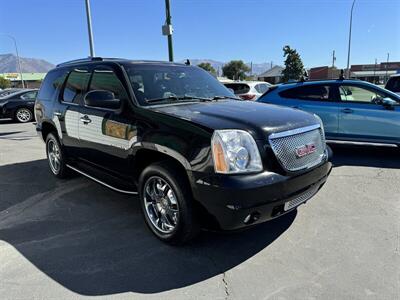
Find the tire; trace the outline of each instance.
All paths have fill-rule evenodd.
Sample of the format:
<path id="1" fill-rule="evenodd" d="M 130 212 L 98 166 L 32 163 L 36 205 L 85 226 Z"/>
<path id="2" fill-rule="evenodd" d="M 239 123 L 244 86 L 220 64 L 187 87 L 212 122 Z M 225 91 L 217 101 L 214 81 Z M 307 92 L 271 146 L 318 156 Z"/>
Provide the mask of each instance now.
<path id="1" fill-rule="evenodd" d="M 29 109 L 25 107 L 19 107 L 15 112 L 14 116 L 14 120 L 20 123 L 27 123 L 33 120 L 33 112 Z"/>
<path id="2" fill-rule="evenodd" d="M 55 177 L 63 179 L 69 177 L 70 171 L 66 165 L 66 157 L 65 152 L 58 139 L 55 133 L 52 132 L 47 135 L 46 140 L 46 152 L 47 158 L 49 165 L 50 170 Z"/>
<path id="3" fill-rule="evenodd" d="M 200 227 L 193 209 L 193 199 L 190 187 L 185 174 L 178 171 L 174 165 L 168 162 L 158 162 L 146 167 L 141 174 L 139 180 L 139 194 L 143 215 L 146 223 L 150 230 L 162 241 L 174 245 L 182 245 L 195 237 L 200 231 Z M 158 218 L 159 222 L 154 220 Z"/>

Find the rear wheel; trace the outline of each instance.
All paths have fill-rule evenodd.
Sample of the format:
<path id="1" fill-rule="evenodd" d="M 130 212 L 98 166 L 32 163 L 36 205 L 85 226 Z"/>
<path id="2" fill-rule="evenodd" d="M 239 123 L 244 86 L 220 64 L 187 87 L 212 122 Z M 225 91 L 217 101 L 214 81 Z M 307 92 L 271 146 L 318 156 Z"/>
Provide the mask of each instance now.
<path id="1" fill-rule="evenodd" d="M 189 185 L 185 177 L 185 174 L 181 174 L 174 165 L 167 162 L 160 162 L 148 166 L 142 173 L 139 180 L 139 191 L 142 209 L 146 223 L 152 232 L 161 240 L 168 243 L 177 245 L 185 243 L 196 236 L 199 232 L 199 226 L 193 210 L 193 201 Z"/>
<path id="2" fill-rule="evenodd" d="M 66 165 L 66 158 L 65 153 L 57 137 L 54 133 L 49 133 L 46 138 L 46 152 L 49 165 L 50 169 L 54 176 L 61 178 L 66 178 L 69 174 L 69 170 Z"/>
<path id="3" fill-rule="evenodd" d="M 26 123 L 32 121 L 33 117 L 33 113 L 28 108 L 22 107 L 24 108 L 18 108 L 15 113 L 14 118 L 17 121 L 21 123 Z"/>

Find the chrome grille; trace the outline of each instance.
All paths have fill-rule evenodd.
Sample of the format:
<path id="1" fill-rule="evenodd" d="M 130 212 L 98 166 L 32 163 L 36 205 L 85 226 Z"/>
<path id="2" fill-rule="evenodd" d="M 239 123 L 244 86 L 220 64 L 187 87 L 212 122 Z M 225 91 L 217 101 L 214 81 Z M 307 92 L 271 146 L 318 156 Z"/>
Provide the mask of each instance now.
<path id="1" fill-rule="evenodd" d="M 312 167 L 320 163 L 325 157 L 326 144 L 323 131 L 320 127 L 320 124 L 288 131 L 270 134 L 269 141 L 275 155 L 282 166 L 289 171 L 296 171 Z M 296 153 L 297 150 L 309 145 L 315 146 L 314 152 L 301 156 Z"/>
<path id="2" fill-rule="evenodd" d="M 318 190 L 319 186 L 316 186 L 311 188 L 299 196 L 292 200 L 285 203 L 284 208 L 285 211 L 297 206 L 302 203 L 308 200 L 316 194 Z"/>

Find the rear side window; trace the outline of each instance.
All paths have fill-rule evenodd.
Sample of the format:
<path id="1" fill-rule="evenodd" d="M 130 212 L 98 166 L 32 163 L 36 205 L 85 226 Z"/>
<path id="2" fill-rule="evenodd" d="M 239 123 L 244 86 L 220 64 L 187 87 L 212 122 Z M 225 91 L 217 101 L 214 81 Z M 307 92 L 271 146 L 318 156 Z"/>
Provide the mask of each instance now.
<path id="1" fill-rule="evenodd" d="M 235 95 L 240 94 L 244 94 L 249 92 L 250 91 L 250 87 L 246 84 L 236 83 L 229 83 L 224 85 L 227 87 L 233 90 Z"/>
<path id="2" fill-rule="evenodd" d="M 266 84 L 258 84 L 254 86 L 256 87 L 255 88 L 257 91 L 258 92 L 263 94 L 264 93 L 268 90 L 268 85 Z"/>
<path id="3" fill-rule="evenodd" d="M 94 70 L 90 85 L 90 90 L 106 90 L 114 93 L 115 98 L 123 100 L 128 98 L 127 93 L 122 83 L 117 76 L 113 70 L 103 67 L 105 68 L 99 68 Z"/>
<path id="4" fill-rule="evenodd" d="M 390 78 L 386 85 L 386 89 L 390 90 L 390 91 L 398 93 L 399 91 L 400 93 L 400 76 L 396 77 L 394 77 Z"/>
<path id="5" fill-rule="evenodd" d="M 89 70 L 82 68 L 78 68 L 80 69 L 75 69 L 71 71 L 69 75 L 66 83 L 64 88 L 62 100 L 69 103 L 76 103 L 76 104 L 80 103 L 87 88 L 88 83 L 90 76 Z"/>
<path id="6" fill-rule="evenodd" d="M 28 92 L 22 95 L 20 98 L 24 100 L 35 100 L 37 95 L 37 91 L 30 91 L 32 92 Z"/>
<path id="7" fill-rule="evenodd" d="M 38 94 L 38 99 L 45 101 L 50 101 L 54 99 L 58 93 L 61 88 L 66 76 L 67 72 L 66 70 L 56 70 L 49 72 L 46 76 L 42 84 L 41 85 L 40 90 Z"/>
<path id="8" fill-rule="evenodd" d="M 330 99 L 334 101 L 332 91 L 334 90 L 330 86 L 326 85 L 309 85 L 286 90 L 279 93 L 280 97 L 286 98 L 306 100 L 311 100 L 324 101 Z"/>

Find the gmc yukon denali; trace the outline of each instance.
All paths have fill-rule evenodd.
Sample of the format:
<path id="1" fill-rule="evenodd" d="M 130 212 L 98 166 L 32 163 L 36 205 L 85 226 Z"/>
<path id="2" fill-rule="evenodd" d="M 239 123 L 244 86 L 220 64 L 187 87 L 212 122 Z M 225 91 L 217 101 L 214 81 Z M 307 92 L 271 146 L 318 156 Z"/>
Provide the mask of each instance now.
<path id="1" fill-rule="evenodd" d="M 191 239 L 203 228 L 222 230 L 232 230 L 249 226 L 275 218 L 291 211 L 314 196 L 324 184 L 331 169 L 321 120 L 314 115 L 294 109 L 239 100 L 212 76 L 200 68 L 184 64 L 93 57 L 64 63 L 49 72 L 43 82 L 34 105 L 38 132 L 45 142 L 48 161 L 51 172 L 58 178 L 67 178 L 71 171 L 80 173 L 101 184 L 116 191 L 133 195 L 138 194 L 146 224 L 160 240 L 173 244 L 181 244 Z"/>

